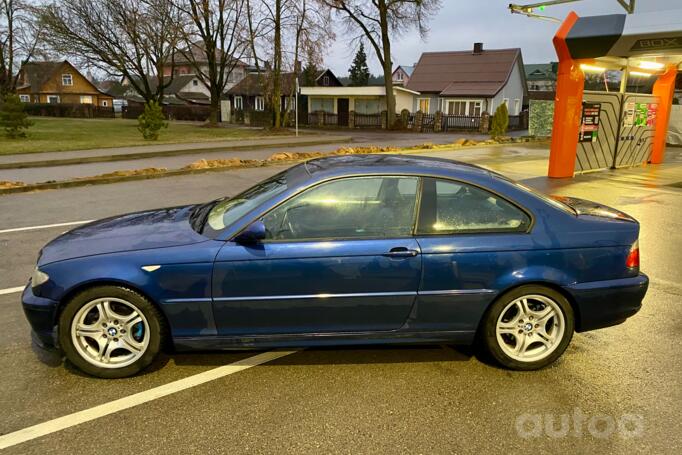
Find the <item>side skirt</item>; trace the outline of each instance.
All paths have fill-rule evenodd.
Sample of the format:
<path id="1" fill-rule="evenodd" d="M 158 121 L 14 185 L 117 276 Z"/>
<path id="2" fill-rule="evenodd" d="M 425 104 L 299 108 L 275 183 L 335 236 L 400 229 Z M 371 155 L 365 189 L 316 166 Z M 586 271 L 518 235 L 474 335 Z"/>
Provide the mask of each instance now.
<path id="1" fill-rule="evenodd" d="M 319 346 L 332 346 L 386 344 L 445 343 L 460 344 L 472 344 L 475 336 L 475 331 L 408 332 L 401 331 L 392 333 L 380 332 L 350 333 L 283 334 L 242 336 L 213 336 L 191 337 L 175 337 L 173 341 L 176 349 L 180 351 L 197 350 L 221 350 L 255 348 L 308 347 Z"/>

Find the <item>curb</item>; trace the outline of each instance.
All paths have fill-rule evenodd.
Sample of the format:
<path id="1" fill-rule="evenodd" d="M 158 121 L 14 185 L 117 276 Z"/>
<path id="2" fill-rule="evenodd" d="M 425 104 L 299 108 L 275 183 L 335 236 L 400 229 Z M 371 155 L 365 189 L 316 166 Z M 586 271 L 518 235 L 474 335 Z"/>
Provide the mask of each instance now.
<path id="1" fill-rule="evenodd" d="M 305 146 L 312 146 L 339 143 L 350 143 L 353 141 L 351 136 L 340 136 L 333 140 L 320 140 L 301 142 L 297 143 L 293 142 L 272 143 L 259 145 L 239 145 L 210 148 L 188 149 L 173 150 L 152 152 L 141 152 L 126 154 L 94 156 L 78 158 L 73 158 L 7 163 L 0 164 L 0 170 L 19 169 L 42 167 L 52 167 L 68 165 L 135 160 L 148 158 L 176 156 L 201 153 L 212 153 L 263 149 L 274 148 L 287 148 Z"/>
<path id="2" fill-rule="evenodd" d="M 306 161 L 311 158 L 300 159 L 271 161 L 263 160 L 253 160 L 242 165 L 238 166 L 228 166 L 200 169 L 175 169 L 157 173 L 151 174 L 103 177 L 89 177 L 71 180 L 57 181 L 32 184 L 11 188 L 0 189 L 0 195 L 4 195 L 54 189 L 60 189 L 93 185 L 117 183 L 131 181 L 145 180 L 186 175 L 200 174 L 212 172 L 221 172 L 249 168 L 265 167 L 281 165 L 292 165 Z M 423 149 L 402 150 L 389 153 L 400 154 L 404 154 L 430 152 L 438 151 L 431 148 L 421 148 Z M 467 149 L 474 149 L 484 147 L 511 145 L 513 144 L 488 144 L 484 145 L 465 146 L 460 148 Z M 547 141 L 529 141 L 528 144 L 541 144 Z"/>

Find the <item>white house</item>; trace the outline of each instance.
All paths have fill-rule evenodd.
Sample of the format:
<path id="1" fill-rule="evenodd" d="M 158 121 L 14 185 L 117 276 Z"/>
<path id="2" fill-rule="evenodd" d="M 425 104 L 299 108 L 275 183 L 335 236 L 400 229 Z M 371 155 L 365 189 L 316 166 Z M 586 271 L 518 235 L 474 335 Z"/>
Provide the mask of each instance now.
<path id="1" fill-rule="evenodd" d="M 350 111 L 360 114 L 378 114 L 386 110 L 386 91 L 384 86 L 368 86 L 350 87 L 344 86 L 334 87 L 311 86 L 313 87 L 301 87 L 301 94 L 308 96 L 308 113 L 323 111 L 329 113 L 337 114 L 341 117 L 347 116 Z M 396 113 L 400 113 L 404 109 L 412 110 L 413 104 L 413 98 L 420 93 L 397 86 L 393 89 L 396 101 Z"/>

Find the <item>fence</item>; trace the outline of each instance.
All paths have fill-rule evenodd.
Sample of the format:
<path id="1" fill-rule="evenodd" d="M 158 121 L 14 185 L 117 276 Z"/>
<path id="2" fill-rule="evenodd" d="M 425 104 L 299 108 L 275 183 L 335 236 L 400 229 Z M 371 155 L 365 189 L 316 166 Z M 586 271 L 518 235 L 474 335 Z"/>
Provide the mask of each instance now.
<path id="1" fill-rule="evenodd" d="M 113 107 L 105 107 L 89 104 L 35 103 L 23 103 L 24 109 L 27 114 L 33 116 L 65 117 L 74 118 L 114 118 L 115 115 Z"/>
<path id="2" fill-rule="evenodd" d="M 356 128 L 382 128 L 382 114 L 361 114 L 355 113 L 354 116 L 353 123 Z"/>
<path id="3" fill-rule="evenodd" d="M 471 116 L 449 115 L 443 115 L 442 120 L 442 127 L 443 131 L 456 130 L 473 130 L 478 131 L 480 128 L 481 120 L 481 116 Z"/>
<path id="4" fill-rule="evenodd" d="M 163 105 L 162 110 L 165 117 L 169 120 L 200 121 L 204 121 L 208 120 L 211 110 L 209 106 L 197 105 Z M 140 103 L 129 103 L 128 106 L 122 106 L 122 118 L 137 119 L 144 111 L 144 105 Z"/>

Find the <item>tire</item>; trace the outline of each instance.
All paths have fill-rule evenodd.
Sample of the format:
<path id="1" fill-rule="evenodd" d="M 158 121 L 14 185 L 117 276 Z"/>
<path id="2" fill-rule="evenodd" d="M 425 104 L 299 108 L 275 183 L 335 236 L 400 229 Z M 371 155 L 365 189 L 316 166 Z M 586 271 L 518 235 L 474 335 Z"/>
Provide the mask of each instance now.
<path id="1" fill-rule="evenodd" d="M 484 317 L 481 336 L 486 350 L 499 364 L 510 369 L 524 371 L 541 369 L 551 364 L 561 356 L 570 343 L 575 327 L 574 313 L 570 303 L 562 294 L 548 287 L 537 285 L 524 285 L 509 291 L 498 298 L 487 311 Z"/>
<path id="2" fill-rule="evenodd" d="M 58 330 L 59 343 L 67 359 L 82 371 L 90 375 L 102 378 L 120 378 L 134 375 L 150 365 L 160 350 L 165 332 L 164 320 L 158 309 L 146 298 L 127 288 L 115 286 L 101 286 L 88 289 L 76 295 L 67 302 L 59 317 Z"/>

